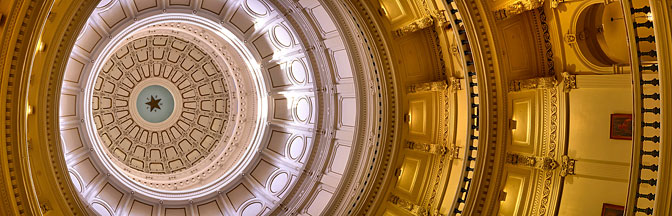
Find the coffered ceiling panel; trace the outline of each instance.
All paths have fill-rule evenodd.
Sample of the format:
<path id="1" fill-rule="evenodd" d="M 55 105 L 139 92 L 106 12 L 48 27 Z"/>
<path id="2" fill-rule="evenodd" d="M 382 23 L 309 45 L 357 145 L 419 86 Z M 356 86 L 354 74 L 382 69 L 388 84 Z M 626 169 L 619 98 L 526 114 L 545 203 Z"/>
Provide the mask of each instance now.
<path id="1" fill-rule="evenodd" d="M 71 53 L 65 76 L 68 86 L 64 86 L 59 103 L 62 124 L 61 137 L 65 146 L 73 184 L 78 186 L 81 197 L 98 214 L 161 215 L 263 215 L 288 211 L 283 202 L 296 199 L 298 190 L 306 190 L 304 204 L 292 201 L 296 211 L 319 216 L 348 170 L 353 148 L 352 141 L 359 121 L 355 63 L 328 10 L 317 1 L 287 2 L 272 2 L 257 0 L 199 1 L 177 0 L 111 0 L 98 6 L 78 37 L 77 48 Z M 288 7 L 292 10 L 306 3 L 306 14 L 295 17 L 285 15 Z M 306 177 L 325 174 L 323 180 L 306 184 Z M 309 161 L 316 161 L 323 166 L 306 167 Z M 329 136 L 338 136 L 331 147 Z"/>

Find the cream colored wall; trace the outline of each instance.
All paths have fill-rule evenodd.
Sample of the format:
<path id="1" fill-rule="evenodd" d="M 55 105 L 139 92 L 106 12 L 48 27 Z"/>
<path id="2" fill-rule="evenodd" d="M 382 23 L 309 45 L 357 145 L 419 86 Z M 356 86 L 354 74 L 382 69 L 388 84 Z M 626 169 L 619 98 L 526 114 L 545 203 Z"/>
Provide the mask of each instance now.
<path id="1" fill-rule="evenodd" d="M 565 181 L 558 215 L 600 215 L 603 202 L 618 205 L 624 205 L 626 200 L 629 175 L 629 164 L 631 156 L 631 140 L 617 140 L 609 139 L 610 113 L 632 113 L 632 95 L 628 85 L 624 85 L 623 88 L 581 88 L 571 90 L 569 97 L 570 103 L 568 153 L 569 157 L 577 160 L 575 171 L 576 175 L 568 176 Z"/>

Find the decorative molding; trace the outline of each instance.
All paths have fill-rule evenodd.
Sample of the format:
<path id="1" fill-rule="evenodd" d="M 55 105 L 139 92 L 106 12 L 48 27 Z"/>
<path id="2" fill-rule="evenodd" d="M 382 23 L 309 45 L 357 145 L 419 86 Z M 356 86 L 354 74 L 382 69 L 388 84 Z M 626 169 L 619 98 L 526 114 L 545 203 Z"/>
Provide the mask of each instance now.
<path id="1" fill-rule="evenodd" d="M 576 79 L 576 75 L 573 75 L 567 72 L 563 72 L 562 74 L 563 78 L 563 89 L 565 93 L 567 93 L 572 89 L 576 89 L 577 87 Z"/>
<path id="2" fill-rule="evenodd" d="M 445 193 L 444 184 L 447 179 L 450 172 L 444 172 L 446 164 L 459 157 L 459 148 L 453 143 L 454 135 L 452 129 L 456 123 L 454 117 L 455 108 L 454 105 L 454 97 L 456 93 L 451 89 L 456 86 L 453 81 L 459 81 L 459 79 L 455 79 L 452 77 L 449 78 L 451 84 L 450 91 L 442 91 L 439 95 L 439 110 L 443 110 L 439 125 L 439 141 L 442 146 L 448 146 L 444 155 L 438 156 L 433 164 L 431 176 L 434 176 L 434 182 L 431 188 L 431 192 L 428 191 L 422 201 L 422 205 L 427 206 L 430 212 L 430 215 L 437 215 L 440 210 L 438 210 L 442 203 L 436 202 L 437 198 L 442 196 L 441 194 Z"/>
<path id="3" fill-rule="evenodd" d="M 533 156 L 520 154 L 516 153 L 510 153 L 510 152 L 506 154 L 506 163 L 514 165 L 527 167 L 545 171 L 550 171 L 555 169 L 559 167 L 559 163 L 555 159 L 548 157 Z"/>
<path id="4" fill-rule="evenodd" d="M 448 24 L 448 22 L 445 14 L 445 10 L 439 10 L 414 21 L 393 31 L 393 36 L 396 38 L 402 37 L 411 33 L 413 33 L 433 26 L 438 29 L 441 29 Z M 426 12 L 429 13 L 431 12 Z"/>
<path id="5" fill-rule="evenodd" d="M 497 193 L 490 192 L 497 190 L 496 186 L 502 184 L 503 166 L 503 157 L 506 153 L 503 145 L 506 136 L 498 132 L 502 126 L 498 123 L 506 120 L 506 115 L 499 115 L 507 112 L 506 102 L 506 94 L 501 92 L 503 87 L 497 75 L 499 63 L 493 63 L 496 57 L 492 47 L 500 45 L 492 42 L 491 34 L 493 30 L 489 27 L 492 21 L 488 14 L 483 14 L 482 11 L 490 11 L 483 1 L 473 0 L 454 1 L 465 26 L 471 26 L 475 28 L 464 28 L 457 26 L 457 30 L 466 30 L 467 34 L 473 36 L 468 38 L 472 42 L 467 45 L 474 54 L 482 57 L 475 60 L 476 65 L 482 64 L 475 72 L 478 79 L 479 106 L 478 110 L 480 122 L 486 123 L 476 125 L 478 132 L 485 137 L 479 137 L 478 144 L 478 158 L 475 165 L 477 167 L 473 173 L 472 182 L 489 182 L 486 184 L 470 185 L 469 194 L 459 208 L 465 211 L 462 215 L 490 215 L 495 214 L 495 206 L 499 203 L 495 197 Z M 451 207 L 455 207 L 459 203 L 455 201 Z M 499 163 L 488 163 L 488 161 L 499 161 Z"/>
<path id="6" fill-rule="evenodd" d="M 445 10 L 440 10 L 436 12 L 435 12 L 433 16 L 434 20 L 434 23 L 437 28 L 441 29 L 447 25 L 449 23 L 447 19 L 446 12 Z"/>
<path id="7" fill-rule="evenodd" d="M 449 80 L 449 84 L 450 88 L 448 89 L 452 92 L 455 92 L 459 90 L 462 90 L 461 81 L 463 79 L 452 77 L 450 77 Z"/>
<path id="8" fill-rule="evenodd" d="M 377 91 L 372 94 L 362 94 L 361 98 L 373 98 L 371 103 L 362 100 L 362 116 L 370 116 L 378 122 L 385 122 L 389 125 L 394 125 L 398 120 L 399 116 L 390 114 L 396 112 L 398 106 L 397 102 L 398 98 L 394 92 L 402 91 L 396 84 L 394 72 L 391 68 L 390 53 L 389 47 L 381 43 L 389 39 L 383 32 L 374 14 L 370 13 L 369 6 L 363 1 L 323 1 L 327 8 L 332 9 L 339 23 L 350 28 L 343 28 L 346 44 L 358 44 L 352 46 L 363 46 L 364 53 L 357 53 L 363 56 L 357 59 L 360 65 L 367 65 L 373 68 L 373 76 L 366 76 L 364 70 L 358 71 L 359 79 L 354 79 L 368 81 L 376 86 Z M 367 139 L 368 144 L 372 148 L 361 149 L 359 153 L 360 161 L 349 166 L 353 167 L 342 178 L 352 179 L 345 182 L 336 194 L 332 204 L 335 210 L 326 214 L 335 215 L 355 215 L 371 211 L 374 207 L 374 200 L 385 200 L 384 188 L 385 178 L 392 171 L 391 160 L 391 153 L 399 149 L 398 144 L 403 141 L 396 137 L 381 137 L 380 134 L 395 134 L 398 130 L 394 127 L 377 127 L 381 124 L 361 118 L 360 122 L 372 124 L 367 128 L 362 128 L 354 143 L 360 143 Z M 364 172 L 356 168 L 373 167 Z M 374 56 L 368 61 L 364 56 Z M 302 202 L 299 197 L 294 199 Z M 371 112 L 365 110 L 377 109 Z M 340 206 L 345 206 L 341 209 L 336 209 Z M 368 135 L 362 135 L 369 131 Z M 306 180 L 307 183 L 314 180 Z M 340 11 L 335 10 L 342 7 Z"/>
<path id="9" fill-rule="evenodd" d="M 509 82 L 509 92 L 516 92 L 526 90 L 540 89 L 544 89 L 555 88 L 558 84 L 557 80 L 553 77 L 540 77 L 536 78 L 521 80 L 513 80 Z"/>
<path id="10" fill-rule="evenodd" d="M 565 42 L 571 45 L 571 44 L 575 44 L 577 40 L 577 35 L 573 33 L 566 33 L 564 38 Z"/>
<path id="11" fill-rule="evenodd" d="M 547 157 L 552 158 L 556 158 L 556 153 L 558 141 L 559 115 L 559 101 L 558 88 L 550 88 L 548 90 L 549 98 L 547 103 L 550 104 L 549 109 L 549 113 L 544 113 L 549 117 L 548 122 L 550 123 L 548 127 L 549 131 L 548 136 L 548 146 Z M 553 205 L 549 204 L 551 198 L 550 195 L 552 190 L 553 183 L 556 176 L 554 172 L 549 172 L 542 173 L 543 181 L 543 188 L 541 191 L 541 198 L 539 201 L 539 205 L 538 215 L 545 215 L 548 213 L 548 209 Z"/>
<path id="12" fill-rule="evenodd" d="M 444 155 L 448 153 L 449 152 L 449 148 L 445 146 L 439 144 L 423 143 L 417 143 L 413 141 L 406 141 L 404 147 L 411 150 L 424 152 L 427 153 L 438 155 Z M 452 151 L 451 154 L 455 151 L 452 148 L 453 152 Z"/>
<path id="13" fill-rule="evenodd" d="M 565 155 L 564 155 L 560 158 L 562 158 L 560 169 L 560 175 L 561 177 L 565 177 L 568 175 L 572 175 L 576 174 L 574 172 L 575 164 L 576 160 L 574 159 L 569 158 L 569 156 Z"/>
<path id="14" fill-rule="evenodd" d="M 431 82 L 414 84 L 410 85 L 407 89 L 408 93 L 412 93 L 429 92 L 437 92 L 446 90 L 448 88 L 448 84 L 444 81 L 434 81 L 436 82 Z"/>
<path id="15" fill-rule="evenodd" d="M 393 31 L 393 35 L 397 38 L 402 37 L 411 33 L 433 26 L 434 22 L 433 16 L 429 15 L 414 21 L 409 24 L 408 24 Z"/>
<path id="16" fill-rule="evenodd" d="M 387 201 L 392 204 L 405 210 L 415 215 L 419 215 L 423 216 L 430 215 L 429 211 L 424 207 L 402 198 L 396 195 L 392 194 L 391 193 Z"/>
<path id="17" fill-rule="evenodd" d="M 555 66 L 553 57 L 554 57 L 552 46 L 550 30 L 549 26 L 547 22 L 547 17 L 545 12 L 544 7 L 539 7 L 538 9 L 530 13 L 534 19 L 536 32 L 535 33 L 537 40 L 540 58 L 539 59 L 541 67 L 540 71 L 541 70 L 546 72 L 543 76 L 555 76 Z"/>
<path id="18" fill-rule="evenodd" d="M 496 20 L 503 20 L 512 16 L 514 16 L 522 13 L 528 11 L 538 8 L 542 7 L 544 3 L 544 0 L 520 0 L 508 4 L 502 8 L 494 11 L 494 16 Z"/>

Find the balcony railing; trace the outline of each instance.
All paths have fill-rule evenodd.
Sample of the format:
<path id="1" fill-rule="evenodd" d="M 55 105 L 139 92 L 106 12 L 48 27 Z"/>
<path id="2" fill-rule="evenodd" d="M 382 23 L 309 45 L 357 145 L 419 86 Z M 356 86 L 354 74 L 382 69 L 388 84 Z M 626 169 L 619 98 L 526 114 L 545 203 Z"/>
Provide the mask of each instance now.
<path id="1" fill-rule="evenodd" d="M 480 108 L 479 109 L 480 100 L 478 84 L 478 79 L 475 67 L 469 40 L 467 36 L 464 24 L 459 9 L 453 0 L 445 0 L 446 6 L 447 18 L 459 44 L 457 44 L 460 62 L 459 62 L 467 73 L 465 78 L 466 86 L 465 92 L 467 96 L 467 102 L 469 106 L 466 113 L 469 117 L 467 121 L 467 128 L 465 150 L 463 163 L 458 185 L 455 199 L 451 207 L 451 211 L 453 215 L 462 215 L 465 208 L 465 204 L 472 185 L 473 176 L 476 165 L 476 159 L 478 151 L 479 130 Z"/>
<path id="2" fill-rule="evenodd" d="M 664 134 L 661 130 L 661 89 L 660 74 L 654 22 L 651 5 L 646 1 L 638 1 L 622 0 L 622 4 L 630 50 L 633 98 L 633 142 L 629 188 L 625 211 L 626 215 L 652 215 L 656 212 L 654 208 L 656 200 L 656 189 L 659 182 L 659 173 L 661 138 Z"/>

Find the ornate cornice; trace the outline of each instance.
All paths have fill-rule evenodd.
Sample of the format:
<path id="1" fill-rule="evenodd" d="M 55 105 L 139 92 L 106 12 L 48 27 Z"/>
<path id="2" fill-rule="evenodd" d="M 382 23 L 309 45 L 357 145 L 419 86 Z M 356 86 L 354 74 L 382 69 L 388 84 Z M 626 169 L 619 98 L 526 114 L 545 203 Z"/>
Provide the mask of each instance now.
<path id="1" fill-rule="evenodd" d="M 50 39 L 44 33 L 42 37 L 43 42 L 50 43 L 52 54 L 43 68 L 34 68 L 35 77 L 33 83 L 40 90 L 36 104 L 36 116 L 41 116 L 36 124 L 40 130 L 30 131 L 41 138 L 31 143 L 36 148 L 48 150 L 48 160 L 33 157 L 33 170 L 38 170 L 40 166 L 51 166 L 51 179 L 38 178 L 40 185 L 51 184 L 59 189 L 53 189 L 59 193 L 45 192 L 46 194 L 61 195 L 58 200 L 46 199 L 47 203 L 41 205 L 43 212 L 58 215 L 84 215 L 90 210 L 86 204 L 82 203 L 70 178 L 66 163 L 63 157 L 63 148 L 60 137 L 59 128 L 59 99 L 65 70 L 69 55 L 80 31 L 96 5 L 97 1 L 76 1 L 66 7 L 62 7 L 56 12 L 53 7 L 49 17 L 49 22 L 60 20 L 60 23 L 50 23 L 51 26 L 60 26 Z M 59 12 L 61 10 L 70 11 L 67 13 Z M 36 82 L 38 80 L 45 83 Z"/>
<path id="2" fill-rule="evenodd" d="M 3 68 L 0 80 L 0 100 L 5 101 L 0 106 L 4 110 L 2 114 L 4 119 L 0 137 L 4 144 L 0 146 L 0 198 L 3 209 L 0 215 L 18 215 L 22 214 L 33 215 L 41 214 L 43 210 L 51 209 L 50 204 L 46 203 L 47 198 L 61 197 L 61 194 L 47 195 L 41 195 L 42 200 L 38 200 L 38 189 L 47 188 L 59 191 L 51 180 L 52 172 L 48 166 L 36 166 L 32 163 L 37 159 L 47 161 L 42 155 L 48 154 L 47 148 L 41 146 L 41 140 L 30 140 L 43 138 L 30 133 L 36 129 L 28 129 L 29 121 L 42 116 L 43 110 L 39 110 L 39 115 L 31 110 L 27 110 L 27 105 L 29 101 L 28 93 L 29 83 L 35 74 L 41 73 L 31 73 L 35 57 L 36 48 L 51 5 L 46 2 L 17 0 L 6 4 L 10 12 L 9 16 L 3 15 L 2 22 L 3 27 L 2 41 L 0 49 L 0 68 Z M 45 185 L 36 183 L 47 180 L 49 184 Z M 67 195 L 62 195 L 67 199 Z"/>
<path id="3" fill-rule="evenodd" d="M 362 127 L 363 132 L 356 138 L 355 143 L 367 143 L 359 146 L 368 147 L 353 156 L 360 159 L 348 166 L 359 167 L 364 170 L 349 169 L 344 176 L 348 180 L 341 185 L 334 198 L 329 214 L 357 215 L 363 212 L 368 212 L 378 203 L 384 202 L 386 198 L 383 189 L 383 185 L 390 180 L 393 160 L 392 156 L 400 149 L 396 144 L 400 139 L 397 133 L 398 124 L 397 115 L 397 100 L 399 92 L 390 51 L 387 44 L 389 40 L 380 25 L 379 17 L 372 13 L 366 2 L 360 1 L 347 1 L 343 2 L 329 1 L 323 1 L 332 10 L 340 10 L 333 13 L 337 18 L 338 23 L 347 36 L 344 38 L 348 48 L 352 50 L 357 50 L 359 66 L 373 68 L 365 71 L 358 71 L 363 79 L 357 79 L 359 88 L 366 90 L 359 96 L 368 99 L 360 101 L 367 102 L 360 107 L 370 116 L 371 122 L 367 121 L 368 128 Z"/>

